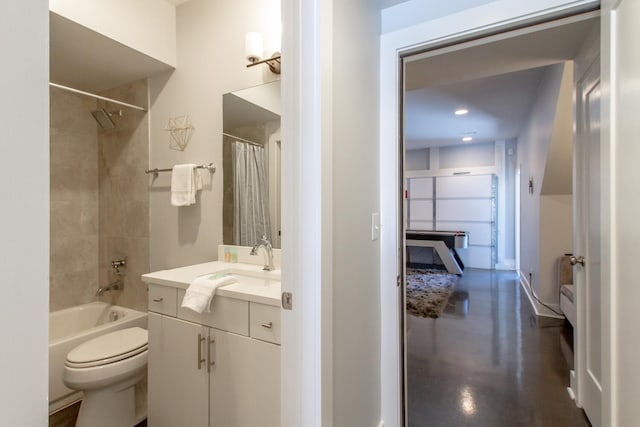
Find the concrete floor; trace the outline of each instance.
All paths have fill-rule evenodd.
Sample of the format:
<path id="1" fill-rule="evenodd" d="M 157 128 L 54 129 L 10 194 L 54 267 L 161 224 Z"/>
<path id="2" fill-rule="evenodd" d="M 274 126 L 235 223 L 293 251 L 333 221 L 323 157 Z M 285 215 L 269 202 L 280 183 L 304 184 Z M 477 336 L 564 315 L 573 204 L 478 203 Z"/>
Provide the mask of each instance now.
<path id="1" fill-rule="evenodd" d="M 436 319 L 407 316 L 408 421 L 410 427 L 465 426 L 503 426 L 507 427 L 526 426 L 590 426 L 582 410 L 578 409 L 567 393 L 569 367 L 560 350 L 560 336 L 564 321 L 536 317 L 513 272 L 497 272 L 467 269 L 457 285 L 444 314 Z"/>

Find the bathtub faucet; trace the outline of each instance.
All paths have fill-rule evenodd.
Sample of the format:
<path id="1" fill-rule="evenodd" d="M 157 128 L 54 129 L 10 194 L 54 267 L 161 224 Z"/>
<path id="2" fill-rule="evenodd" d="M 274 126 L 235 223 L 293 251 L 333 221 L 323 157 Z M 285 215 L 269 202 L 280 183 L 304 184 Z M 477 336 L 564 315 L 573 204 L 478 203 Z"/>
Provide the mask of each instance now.
<path id="1" fill-rule="evenodd" d="M 116 275 L 121 275 L 125 274 L 120 270 L 125 268 L 127 264 L 127 258 L 126 256 L 111 261 L 111 266 L 115 271 Z"/>
<path id="2" fill-rule="evenodd" d="M 255 244 L 250 253 L 250 255 L 256 256 L 260 247 L 264 248 L 265 252 L 265 264 L 263 270 L 266 271 L 270 271 L 274 270 L 272 245 L 268 238 L 263 235 L 259 242 Z"/>
<path id="3" fill-rule="evenodd" d="M 124 286 L 124 282 L 121 280 L 115 280 L 117 281 L 111 283 L 107 286 L 103 288 L 104 287 L 99 287 L 99 288 L 96 293 L 96 296 L 103 296 L 105 292 L 122 289 Z"/>

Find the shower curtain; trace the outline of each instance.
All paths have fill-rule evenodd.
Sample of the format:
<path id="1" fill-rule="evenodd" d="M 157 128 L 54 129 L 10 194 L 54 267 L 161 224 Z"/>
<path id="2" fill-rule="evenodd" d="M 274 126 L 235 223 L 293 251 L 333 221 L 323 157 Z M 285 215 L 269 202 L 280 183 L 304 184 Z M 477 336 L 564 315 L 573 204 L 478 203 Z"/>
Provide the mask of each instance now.
<path id="1" fill-rule="evenodd" d="M 271 241 L 271 230 L 269 206 L 268 181 L 266 162 L 267 161 L 264 147 L 257 146 L 237 141 L 234 144 L 234 239 L 235 245 L 254 246 L 264 234 Z"/>

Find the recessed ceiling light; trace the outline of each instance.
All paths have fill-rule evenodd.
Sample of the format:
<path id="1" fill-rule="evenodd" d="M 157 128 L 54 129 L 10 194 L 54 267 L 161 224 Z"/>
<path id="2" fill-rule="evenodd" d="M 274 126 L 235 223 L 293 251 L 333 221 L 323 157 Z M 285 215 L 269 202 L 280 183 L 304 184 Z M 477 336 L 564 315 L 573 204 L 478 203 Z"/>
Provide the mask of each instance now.
<path id="1" fill-rule="evenodd" d="M 462 109 L 458 109 L 453 113 L 456 115 L 464 115 L 468 113 L 469 111 L 467 109 L 461 108 Z"/>
<path id="2" fill-rule="evenodd" d="M 465 142 L 470 142 L 474 139 L 470 136 L 466 136 L 462 138 L 462 141 Z"/>

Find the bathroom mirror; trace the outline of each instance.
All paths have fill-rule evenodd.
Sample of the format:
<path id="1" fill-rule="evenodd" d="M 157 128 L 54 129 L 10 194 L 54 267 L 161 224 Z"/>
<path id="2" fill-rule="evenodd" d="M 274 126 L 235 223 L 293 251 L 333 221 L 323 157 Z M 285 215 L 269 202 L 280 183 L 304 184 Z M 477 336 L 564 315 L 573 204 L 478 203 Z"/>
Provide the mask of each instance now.
<path id="1" fill-rule="evenodd" d="M 268 83 L 229 93 L 223 95 L 223 179 L 224 185 L 223 208 L 223 243 L 229 245 L 252 246 L 265 234 L 275 248 L 280 248 L 280 183 L 280 80 Z"/>

